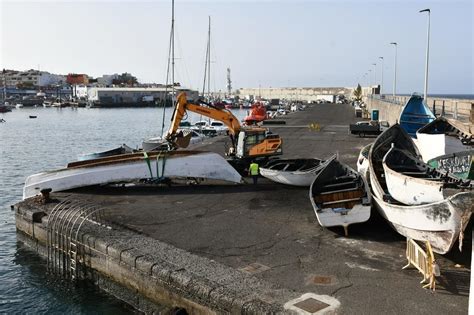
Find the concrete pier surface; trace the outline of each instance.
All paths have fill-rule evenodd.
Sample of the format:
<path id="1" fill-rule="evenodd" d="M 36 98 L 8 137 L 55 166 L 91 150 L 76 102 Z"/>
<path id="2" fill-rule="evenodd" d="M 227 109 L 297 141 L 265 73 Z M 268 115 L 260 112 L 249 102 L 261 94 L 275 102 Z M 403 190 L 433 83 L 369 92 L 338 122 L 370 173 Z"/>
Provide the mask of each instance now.
<path id="1" fill-rule="evenodd" d="M 215 185 L 205 182 L 198 185 L 174 184 L 170 187 L 153 185 L 93 187 L 51 194 L 55 202 L 43 206 L 30 199 L 16 205 L 17 228 L 21 239 L 44 254 L 47 241 L 46 227 L 49 213 L 60 200 L 70 199 L 103 207 L 105 218 L 114 229 L 109 229 L 87 223 L 81 231 L 81 239 L 87 253 L 86 265 L 97 273 L 105 289 L 145 312 L 161 311 L 157 305 L 164 305 L 171 309 L 182 308 L 192 314 L 225 313 L 290 313 L 294 310 L 307 310 L 299 314 L 313 314 L 319 310 L 342 314 L 466 314 L 468 309 L 471 245 L 471 233 L 466 233 L 462 253 L 455 247 L 449 255 L 436 257 L 441 270 L 436 293 L 421 288 L 422 275 L 415 270 L 400 270 L 406 264 L 405 251 L 406 240 L 394 231 L 374 208 L 369 222 L 349 226 L 349 236 L 345 238 L 343 228 L 326 229 L 319 226 L 309 199 L 309 189 L 280 185 L 261 178 L 258 185 Z M 346 104 L 319 104 L 284 117 L 287 125 L 270 128 L 283 137 L 284 157 L 310 157 L 325 158 L 338 151 L 340 159 L 354 167 L 361 148 L 375 139 L 348 135 L 348 124 L 356 121 L 352 107 Z M 203 144 L 199 149 L 223 153 L 226 138 L 219 137 Z M 307 128 L 310 123 L 319 124 L 320 130 Z M 129 292 L 124 296 L 119 289 L 109 289 L 115 286 Z M 291 308 L 292 301 L 300 304 Z"/>

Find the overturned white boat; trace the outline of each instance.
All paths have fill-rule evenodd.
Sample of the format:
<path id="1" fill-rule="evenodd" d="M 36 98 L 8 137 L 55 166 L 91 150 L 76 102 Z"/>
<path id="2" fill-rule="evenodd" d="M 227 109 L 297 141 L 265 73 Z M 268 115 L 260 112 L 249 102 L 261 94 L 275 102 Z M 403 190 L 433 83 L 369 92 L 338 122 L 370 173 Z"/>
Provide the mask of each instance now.
<path id="1" fill-rule="evenodd" d="M 386 218 L 396 231 L 402 235 L 417 240 L 430 242 L 434 251 L 441 254 L 448 253 L 459 236 L 461 248 L 463 233 L 470 219 L 473 209 L 473 194 L 469 192 L 462 192 L 438 202 L 421 205 L 412 206 L 401 203 L 391 196 L 387 187 L 383 166 L 383 159 L 394 143 L 396 148 L 413 152 L 418 152 L 412 141 L 407 141 L 409 135 L 397 124 L 391 127 L 377 138 L 369 152 L 369 173 L 373 199 L 381 215 Z"/>
<path id="2" fill-rule="evenodd" d="M 213 152 L 190 151 L 176 151 L 160 152 L 156 151 L 126 154 L 85 161 L 79 161 L 68 164 L 67 168 L 31 175 L 26 180 L 23 192 L 23 199 L 34 196 L 44 189 L 50 189 L 54 192 L 93 185 L 98 185 L 119 182 L 128 182 L 142 179 L 185 178 L 200 178 L 218 180 L 236 183 L 240 183 L 242 179 L 236 170 L 221 156 Z"/>
<path id="3" fill-rule="evenodd" d="M 365 222 L 370 218 L 371 205 L 370 200 L 370 194 L 366 180 L 363 176 L 345 164 L 333 159 L 321 170 L 313 182 L 310 189 L 310 199 L 314 209 L 317 219 L 322 227 L 343 226 L 347 237 L 348 232 L 348 226 L 351 224 Z"/>
<path id="4" fill-rule="evenodd" d="M 471 191 L 473 188 L 469 180 L 463 180 L 455 177 L 448 173 L 439 171 L 422 162 L 421 159 L 415 156 L 416 152 L 397 149 L 393 143 L 391 148 L 383 158 L 383 165 L 386 184 L 391 197 L 402 203 L 409 205 L 418 205 L 438 202 L 463 191 Z M 411 139 L 406 140 L 411 142 Z"/>
<path id="5" fill-rule="evenodd" d="M 327 160 L 313 159 L 278 159 L 272 160 L 264 166 L 260 168 L 260 174 L 265 177 L 275 182 L 289 185 L 307 187 L 313 182 L 320 170 L 338 155 L 334 155 Z"/>
<path id="6" fill-rule="evenodd" d="M 424 162 L 426 162 L 437 157 L 449 154 L 465 151 L 474 150 L 474 141 L 472 131 L 472 126 L 470 127 L 457 121 L 443 117 L 438 117 L 437 119 L 421 128 L 417 132 L 417 145 Z"/>

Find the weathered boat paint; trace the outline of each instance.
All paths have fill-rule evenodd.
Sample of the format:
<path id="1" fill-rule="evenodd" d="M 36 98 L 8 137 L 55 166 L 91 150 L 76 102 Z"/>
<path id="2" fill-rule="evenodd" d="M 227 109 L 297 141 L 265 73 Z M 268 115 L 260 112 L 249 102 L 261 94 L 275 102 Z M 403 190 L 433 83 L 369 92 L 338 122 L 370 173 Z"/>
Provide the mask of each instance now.
<path id="1" fill-rule="evenodd" d="M 431 203 L 441 201 L 455 194 L 463 191 L 472 189 L 472 185 L 467 181 L 461 180 L 447 173 L 442 173 L 430 167 L 415 157 L 411 156 L 410 152 L 402 151 L 392 147 L 383 158 L 383 166 L 387 188 L 391 196 L 398 201 L 407 205 L 417 205 Z M 410 167 L 404 170 L 400 169 L 395 170 L 394 167 L 400 163 Z"/>
<path id="2" fill-rule="evenodd" d="M 445 155 L 429 160 L 428 163 L 430 166 L 434 167 L 439 170 L 449 173 L 461 179 L 474 179 L 474 150 L 468 150 L 470 151 L 459 152 Z"/>
<path id="3" fill-rule="evenodd" d="M 394 143 L 397 148 L 419 153 L 408 135 L 398 124 L 391 127 L 377 138 L 369 152 L 369 174 L 372 191 L 372 196 L 379 211 L 383 217 L 387 219 L 395 230 L 402 235 L 420 241 L 430 241 L 435 252 L 442 254 L 449 252 L 457 238 L 462 234 L 474 210 L 473 203 L 474 198 L 472 192 L 460 193 L 436 203 L 413 206 L 409 206 L 399 203 L 390 196 L 385 181 L 382 162 L 383 158 Z"/>

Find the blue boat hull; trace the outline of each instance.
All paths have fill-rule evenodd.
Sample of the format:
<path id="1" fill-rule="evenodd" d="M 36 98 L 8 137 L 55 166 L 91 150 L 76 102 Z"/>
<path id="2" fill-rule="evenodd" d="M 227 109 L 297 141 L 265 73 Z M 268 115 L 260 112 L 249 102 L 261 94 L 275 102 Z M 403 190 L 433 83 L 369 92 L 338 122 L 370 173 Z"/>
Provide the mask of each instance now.
<path id="1" fill-rule="evenodd" d="M 416 138 L 416 131 L 427 124 L 431 122 L 436 118 L 429 108 L 423 103 L 423 98 L 418 95 L 412 95 L 404 107 L 400 115 L 399 122 L 400 126 L 413 138 Z"/>

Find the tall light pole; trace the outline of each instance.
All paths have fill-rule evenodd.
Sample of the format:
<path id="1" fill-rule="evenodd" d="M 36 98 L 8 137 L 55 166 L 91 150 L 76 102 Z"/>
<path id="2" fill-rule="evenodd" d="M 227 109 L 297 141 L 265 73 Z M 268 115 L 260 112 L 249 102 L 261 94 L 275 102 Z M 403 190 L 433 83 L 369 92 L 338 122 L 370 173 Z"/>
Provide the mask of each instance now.
<path id="1" fill-rule="evenodd" d="M 373 70 L 370 69 L 368 70 L 369 74 L 369 84 L 372 85 L 373 85 L 372 82 L 373 84 L 372 80 L 371 71 Z"/>
<path id="2" fill-rule="evenodd" d="M 396 93 L 396 88 L 397 70 L 397 44 L 396 42 L 392 42 L 389 44 L 394 45 L 395 49 L 394 64 L 394 73 L 393 90 L 393 97 L 395 97 Z"/>
<path id="3" fill-rule="evenodd" d="M 428 82 L 428 73 L 429 57 L 429 53 L 430 33 L 430 9 L 423 9 L 425 10 L 420 10 L 419 13 L 426 12 L 428 13 L 428 17 L 427 36 L 427 42 L 426 55 L 425 72 L 424 91 L 424 100 L 425 104 L 427 104 L 427 100 Z"/>
<path id="4" fill-rule="evenodd" d="M 377 70 L 376 68 L 377 64 L 375 63 L 371 64 L 374 66 L 374 85 L 377 85 L 376 74 Z"/>
<path id="5" fill-rule="evenodd" d="M 380 93 L 382 96 L 383 92 L 382 94 L 383 86 L 383 72 L 384 68 L 383 70 L 384 66 L 384 57 L 379 57 L 379 60 L 380 58 L 382 62 L 381 67 L 381 82 Z"/>

